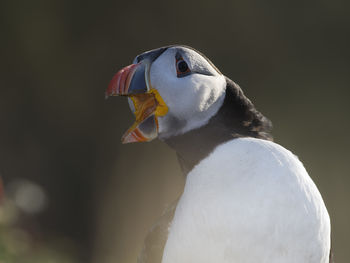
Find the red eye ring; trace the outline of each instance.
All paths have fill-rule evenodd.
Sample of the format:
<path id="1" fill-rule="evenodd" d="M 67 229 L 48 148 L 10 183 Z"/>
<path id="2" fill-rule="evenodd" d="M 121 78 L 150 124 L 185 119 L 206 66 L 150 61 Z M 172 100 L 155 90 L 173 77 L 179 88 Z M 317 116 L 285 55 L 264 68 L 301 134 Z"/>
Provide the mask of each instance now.
<path id="1" fill-rule="evenodd" d="M 176 65 L 177 77 L 182 77 L 188 75 L 191 71 L 188 66 L 188 65 L 185 60 L 181 57 L 177 58 L 176 59 Z"/>

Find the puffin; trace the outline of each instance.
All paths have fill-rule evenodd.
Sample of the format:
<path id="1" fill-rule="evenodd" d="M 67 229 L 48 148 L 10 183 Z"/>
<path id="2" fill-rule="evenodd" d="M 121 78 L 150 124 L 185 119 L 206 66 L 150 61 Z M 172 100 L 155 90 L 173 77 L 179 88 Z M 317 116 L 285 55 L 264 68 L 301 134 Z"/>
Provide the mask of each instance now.
<path id="1" fill-rule="evenodd" d="M 142 53 L 135 58 L 132 64 L 118 71 L 111 80 L 105 94 L 107 98 L 111 96 L 124 96 L 128 98 L 130 108 L 135 117 L 135 123 L 122 135 L 122 143 L 147 142 L 157 138 L 169 145 L 176 153 L 182 171 L 186 178 L 185 186 L 181 197 L 170 205 L 150 230 L 146 237 L 143 249 L 138 258 L 139 263 L 292 263 L 331 263 L 331 231 L 330 218 L 319 190 L 296 155 L 273 141 L 271 133 L 272 126 L 271 121 L 258 111 L 236 83 L 224 75 L 205 55 L 191 47 L 183 45 L 171 45 Z"/>

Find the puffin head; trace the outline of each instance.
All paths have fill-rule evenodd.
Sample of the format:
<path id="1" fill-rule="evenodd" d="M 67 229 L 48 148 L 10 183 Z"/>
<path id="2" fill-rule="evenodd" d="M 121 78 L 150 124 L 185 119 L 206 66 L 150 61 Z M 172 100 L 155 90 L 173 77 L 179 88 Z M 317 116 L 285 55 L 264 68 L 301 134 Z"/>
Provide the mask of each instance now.
<path id="1" fill-rule="evenodd" d="M 138 55 L 132 64 L 119 71 L 111 81 L 106 92 L 106 97 L 113 96 L 128 96 L 130 107 L 136 118 L 135 122 L 127 131 L 122 138 L 123 143 L 150 141 L 157 137 L 161 139 L 167 139 L 171 137 L 183 134 L 203 126 L 216 114 L 224 102 L 226 86 L 226 79 L 221 73 L 204 55 L 190 47 L 182 46 L 168 46 L 149 51 Z"/>

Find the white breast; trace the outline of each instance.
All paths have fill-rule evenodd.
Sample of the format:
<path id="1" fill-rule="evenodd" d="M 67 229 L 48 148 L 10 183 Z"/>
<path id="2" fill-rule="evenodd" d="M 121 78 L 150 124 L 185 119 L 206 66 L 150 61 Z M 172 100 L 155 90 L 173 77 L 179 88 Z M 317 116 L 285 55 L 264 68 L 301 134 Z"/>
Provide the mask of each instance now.
<path id="1" fill-rule="evenodd" d="M 188 175 L 184 192 L 178 204 L 163 255 L 162 263 L 297 263 L 324 263 L 328 262 L 330 247 L 330 220 L 322 198 L 318 190 L 301 163 L 290 151 L 272 142 L 250 138 L 243 138 L 230 141 L 216 148 L 212 154 L 198 164 Z"/>

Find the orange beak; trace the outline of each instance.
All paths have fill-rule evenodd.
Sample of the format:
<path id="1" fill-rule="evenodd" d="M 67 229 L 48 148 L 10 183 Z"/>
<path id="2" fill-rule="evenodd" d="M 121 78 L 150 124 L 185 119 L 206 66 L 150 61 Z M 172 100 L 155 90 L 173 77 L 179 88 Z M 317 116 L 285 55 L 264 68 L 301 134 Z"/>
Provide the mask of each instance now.
<path id="1" fill-rule="evenodd" d="M 168 112 L 168 108 L 164 101 L 156 89 L 152 88 L 149 79 L 150 62 L 146 61 L 143 61 L 139 63 L 130 65 L 117 72 L 112 79 L 106 91 L 106 98 L 113 96 L 127 96 L 132 100 L 134 107 L 134 113 L 136 120 L 132 126 L 128 129 L 122 137 L 122 143 L 141 142 L 150 141 L 154 139 L 158 136 L 159 125 L 158 124 L 158 117 L 163 116 Z"/>

